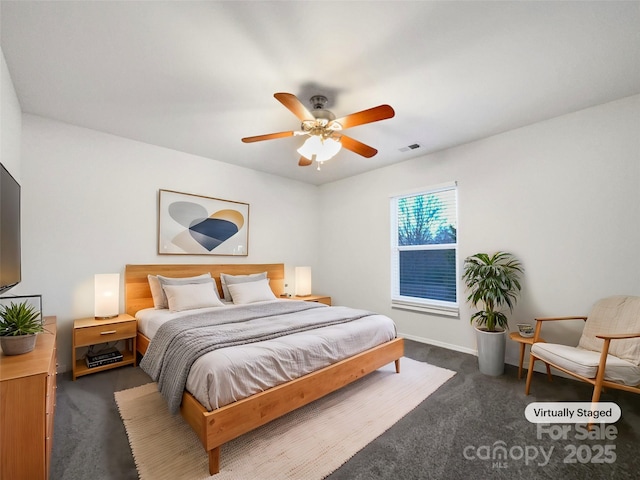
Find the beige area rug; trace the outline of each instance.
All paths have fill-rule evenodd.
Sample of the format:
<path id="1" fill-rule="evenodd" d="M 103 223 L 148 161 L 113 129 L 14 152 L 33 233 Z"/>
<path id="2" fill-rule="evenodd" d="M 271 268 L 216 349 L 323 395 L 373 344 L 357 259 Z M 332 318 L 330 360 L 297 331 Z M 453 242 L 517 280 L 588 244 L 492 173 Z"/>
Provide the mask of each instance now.
<path id="1" fill-rule="evenodd" d="M 208 458 L 196 435 L 180 416 L 169 414 L 164 400 L 158 392 L 154 383 L 114 393 L 125 426 L 139 475 L 142 480 L 181 479 L 195 480 L 212 478 L 218 480 L 311 480 L 324 478 L 394 424 L 453 376 L 455 372 L 403 357 L 401 361 L 401 373 L 396 375 L 393 363 L 344 388 L 221 446 L 220 472 L 212 477 L 208 473 Z"/>

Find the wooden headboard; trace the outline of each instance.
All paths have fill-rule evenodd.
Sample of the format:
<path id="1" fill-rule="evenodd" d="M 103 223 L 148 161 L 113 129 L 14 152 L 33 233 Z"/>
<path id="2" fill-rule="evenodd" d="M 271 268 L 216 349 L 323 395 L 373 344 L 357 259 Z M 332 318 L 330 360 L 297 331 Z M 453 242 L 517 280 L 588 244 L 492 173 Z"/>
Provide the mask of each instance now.
<path id="1" fill-rule="evenodd" d="M 267 272 L 270 286 L 275 295 L 278 296 L 284 293 L 284 264 L 230 264 L 224 265 L 202 264 L 162 264 L 158 265 L 125 265 L 125 312 L 133 316 L 141 309 L 153 307 L 153 302 L 147 276 L 152 275 L 162 275 L 168 277 L 190 277 L 209 272 L 216 282 L 220 298 L 222 297 L 220 273 L 225 273 L 233 275 L 243 275 L 255 273 Z"/>

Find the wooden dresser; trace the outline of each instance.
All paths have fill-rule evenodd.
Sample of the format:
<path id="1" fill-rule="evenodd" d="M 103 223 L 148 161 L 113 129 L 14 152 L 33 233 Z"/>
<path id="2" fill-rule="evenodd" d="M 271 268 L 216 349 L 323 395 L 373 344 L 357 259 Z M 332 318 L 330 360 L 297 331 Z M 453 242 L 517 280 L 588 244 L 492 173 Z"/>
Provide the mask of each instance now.
<path id="1" fill-rule="evenodd" d="M 48 479 L 53 439 L 53 428 L 56 386 L 56 317 L 45 317 L 46 328 L 49 332 L 38 334 L 35 350 L 24 355 L 8 356 L 0 353 L 0 479 L 23 480 Z"/>

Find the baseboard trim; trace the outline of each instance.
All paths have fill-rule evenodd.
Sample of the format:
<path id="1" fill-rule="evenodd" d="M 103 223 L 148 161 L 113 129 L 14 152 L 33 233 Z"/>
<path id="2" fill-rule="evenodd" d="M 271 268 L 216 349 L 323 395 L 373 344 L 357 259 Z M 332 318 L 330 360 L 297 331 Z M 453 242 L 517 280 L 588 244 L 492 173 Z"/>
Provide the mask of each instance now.
<path id="1" fill-rule="evenodd" d="M 404 338 L 422 343 L 428 344 L 452 350 L 477 356 L 477 350 L 475 349 L 460 346 L 440 341 L 399 332 L 398 335 Z"/>
<path id="2" fill-rule="evenodd" d="M 443 342 L 440 341 L 399 332 L 398 336 L 411 340 L 452 350 L 477 356 L 477 350 Z M 542 361 L 538 361 L 535 365 L 534 371 L 544 374 L 546 374 L 546 367 Z M 575 378 L 568 375 L 561 371 L 552 368 L 552 375 L 575 380 Z M 524 374 L 525 376 L 528 369 L 528 355 L 527 355 L 523 364 Z M 505 361 L 506 364 L 517 367 L 519 364 Z"/>

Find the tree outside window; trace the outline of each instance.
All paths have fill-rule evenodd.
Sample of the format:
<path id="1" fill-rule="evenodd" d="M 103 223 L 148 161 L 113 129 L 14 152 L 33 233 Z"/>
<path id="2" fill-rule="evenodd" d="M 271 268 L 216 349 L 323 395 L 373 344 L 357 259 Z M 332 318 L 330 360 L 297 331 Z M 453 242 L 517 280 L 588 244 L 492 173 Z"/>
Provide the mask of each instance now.
<path id="1" fill-rule="evenodd" d="M 392 198 L 392 239 L 392 301 L 401 302 L 410 302 L 452 307 L 457 305 L 457 194 L 455 185 L 444 188 L 440 188 Z"/>

